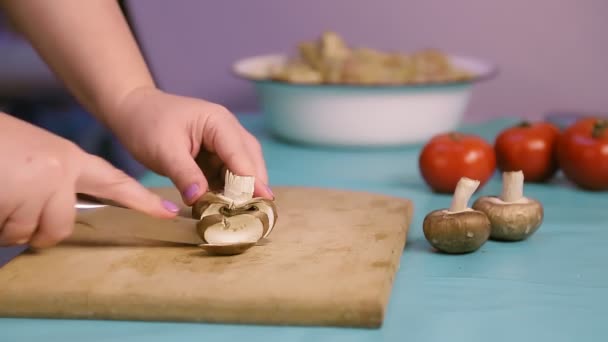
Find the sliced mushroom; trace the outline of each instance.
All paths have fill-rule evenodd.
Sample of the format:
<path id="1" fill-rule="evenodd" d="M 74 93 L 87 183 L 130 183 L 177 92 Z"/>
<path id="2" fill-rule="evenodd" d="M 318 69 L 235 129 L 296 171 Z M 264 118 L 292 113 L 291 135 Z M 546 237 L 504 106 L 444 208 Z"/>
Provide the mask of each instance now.
<path id="1" fill-rule="evenodd" d="M 523 196 L 524 179 L 524 175 L 522 171 L 503 172 L 503 188 L 500 196 L 485 196 L 481 197 L 475 201 L 472 207 L 477 210 L 484 212 L 491 222 L 491 239 L 505 241 L 518 241 L 526 239 L 537 231 L 541 225 L 544 217 L 544 210 L 542 204 L 537 200 Z"/>
<path id="2" fill-rule="evenodd" d="M 257 244 L 257 242 L 245 242 L 241 243 L 221 244 L 205 244 L 200 246 L 208 253 L 215 255 L 219 255 L 228 256 L 232 255 L 241 254 Z"/>
<path id="3" fill-rule="evenodd" d="M 450 254 L 459 254 L 473 252 L 477 250 L 488 240 L 490 233 L 490 222 L 484 213 L 467 207 L 470 198 L 479 186 L 479 181 L 463 177 L 459 181 L 455 190 L 450 208 L 435 210 L 427 214 L 423 222 L 423 229 L 425 237 L 430 244 L 439 251 Z"/>
<path id="4" fill-rule="evenodd" d="M 216 244 L 228 244 L 256 242 L 262 238 L 264 233 L 264 224 L 258 217 L 247 214 L 240 214 L 232 216 L 225 216 L 221 214 L 216 214 L 203 217 L 196 226 L 199 234 L 207 243 Z"/>
<path id="5" fill-rule="evenodd" d="M 227 255 L 242 253 L 252 246 L 256 245 L 259 240 L 268 236 L 276 224 L 277 212 L 274 202 L 263 198 L 253 198 L 254 177 L 244 176 L 237 176 L 228 171 L 226 171 L 225 185 L 223 193 L 208 192 L 193 206 L 192 215 L 200 220 L 197 226 L 198 233 L 205 243 L 199 246 L 209 253 Z"/>

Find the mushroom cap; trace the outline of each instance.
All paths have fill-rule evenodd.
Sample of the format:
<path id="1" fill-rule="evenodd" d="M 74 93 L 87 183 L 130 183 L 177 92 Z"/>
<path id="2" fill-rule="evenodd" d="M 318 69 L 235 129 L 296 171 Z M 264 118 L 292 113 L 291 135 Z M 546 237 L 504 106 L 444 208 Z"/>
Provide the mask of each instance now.
<path id="1" fill-rule="evenodd" d="M 241 243 L 221 244 L 211 244 L 205 243 L 198 246 L 206 252 L 211 255 L 216 255 L 227 256 L 240 254 L 244 252 L 250 248 L 256 245 L 256 242 L 245 242 Z"/>
<path id="2" fill-rule="evenodd" d="M 496 196 L 484 196 L 479 198 L 473 203 L 472 208 L 482 212 L 487 216 L 491 223 L 491 239 L 501 241 L 518 241 L 526 239 L 537 231 L 542 223 L 544 215 L 543 207 L 539 201 L 529 198 L 525 198 L 517 202 L 507 203 L 502 201 Z"/>
<path id="3" fill-rule="evenodd" d="M 490 235 L 490 222 L 484 213 L 473 210 L 468 210 L 460 212 L 450 212 L 446 209 L 440 209 L 431 212 L 426 216 L 423 222 L 423 231 L 426 239 L 433 247 L 442 252 L 452 254 L 458 254 L 474 252 L 480 248 L 488 239 Z"/>
<path id="4" fill-rule="evenodd" d="M 193 204 L 192 209 L 192 218 L 196 219 L 200 219 L 203 213 L 211 203 L 211 202 L 201 199 L 200 199 Z"/>

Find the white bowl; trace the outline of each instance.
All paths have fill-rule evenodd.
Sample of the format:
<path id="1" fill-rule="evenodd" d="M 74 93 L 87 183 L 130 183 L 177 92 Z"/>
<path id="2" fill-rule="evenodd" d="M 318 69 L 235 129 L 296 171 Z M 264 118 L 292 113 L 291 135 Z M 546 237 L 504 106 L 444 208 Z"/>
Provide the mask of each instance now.
<path id="1" fill-rule="evenodd" d="M 317 145 L 342 146 L 389 146 L 420 143 L 439 133 L 456 129 L 462 121 L 471 97 L 473 84 L 491 77 L 498 71 L 494 66 L 473 58 L 449 55 L 450 61 L 456 66 L 472 72 L 474 77 L 468 81 L 417 85 L 388 85 L 384 86 L 354 85 L 298 84 L 269 80 L 266 73 L 270 66 L 284 63 L 288 56 L 274 54 L 246 58 L 236 62 L 233 67 L 234 74 L 253 82 L 266 123 L 271 132 L 278 137 L 294 142 Z"/>

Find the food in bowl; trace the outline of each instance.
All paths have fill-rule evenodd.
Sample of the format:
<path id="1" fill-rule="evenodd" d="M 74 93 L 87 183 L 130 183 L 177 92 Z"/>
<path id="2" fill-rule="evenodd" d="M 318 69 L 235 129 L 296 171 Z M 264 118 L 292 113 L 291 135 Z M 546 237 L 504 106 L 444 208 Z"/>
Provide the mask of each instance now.
<path id="1" fill-rule="evenodd" d="M 349 48 L 340 37 L 333 33 L 325 33 L 317 41 L 300 43 L 296 56 L 283 53 L 254 56 L 237 61 L 233 67 L 235 74 L 253 83 L 267 127 L 274 136 L 294 143 L 338 147 L 383 147 L 422 143 L 437 134 L 456 129 L 461 122 L 470 100 L 474 84 L 492 77 L 496 71 L 496 67 L 478 59 L 450 54 L 437 50 L 423 50 L 411 53 L 384 52 L 368 48 Z"/>
<path id="2" fill-rule="evenodd" d="M 470 72 L 451 63 L 447 55 L 436 49 L 426 49 L 409 53 L 388 51 L 388 52 L 366 47 L 351 47 L 336 33 L 329 31 L 322 33 L 318 40 L 302 42 L 298 46 L 298 54 L 294 57 L 290 58 L 283 64 L 274 66 L 270 71 L 270 79 L 293 83 L 316 84 L 391 85 L 399 85 L 462 81 L 470 80 L 473 76 Z"/>

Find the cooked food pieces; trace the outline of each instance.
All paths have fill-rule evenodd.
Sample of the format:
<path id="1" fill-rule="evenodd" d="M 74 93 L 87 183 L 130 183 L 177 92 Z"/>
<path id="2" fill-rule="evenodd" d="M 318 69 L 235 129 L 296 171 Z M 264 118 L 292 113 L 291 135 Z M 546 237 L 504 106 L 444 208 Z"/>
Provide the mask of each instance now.
<path id="1" fill-rule="evenodd" d="M 273 68 L 270 73 L 271 79 L 291 83 L 314 84 L 385 85 L 401 85 L 465 81 L 472 78 L 471 73 L 456 67 L 451 63 L 447 55 L 435 49 L 428 49 L 413 52 L 409 54 L 402 52 L 387 52 L 365 47 L 350 47 L 337 33 L 328 31 L 323 33 L 317 40 L 301 42 L 298 46 L 298 52 L 296 56 L 287 60 L 285 64 Z"/>

